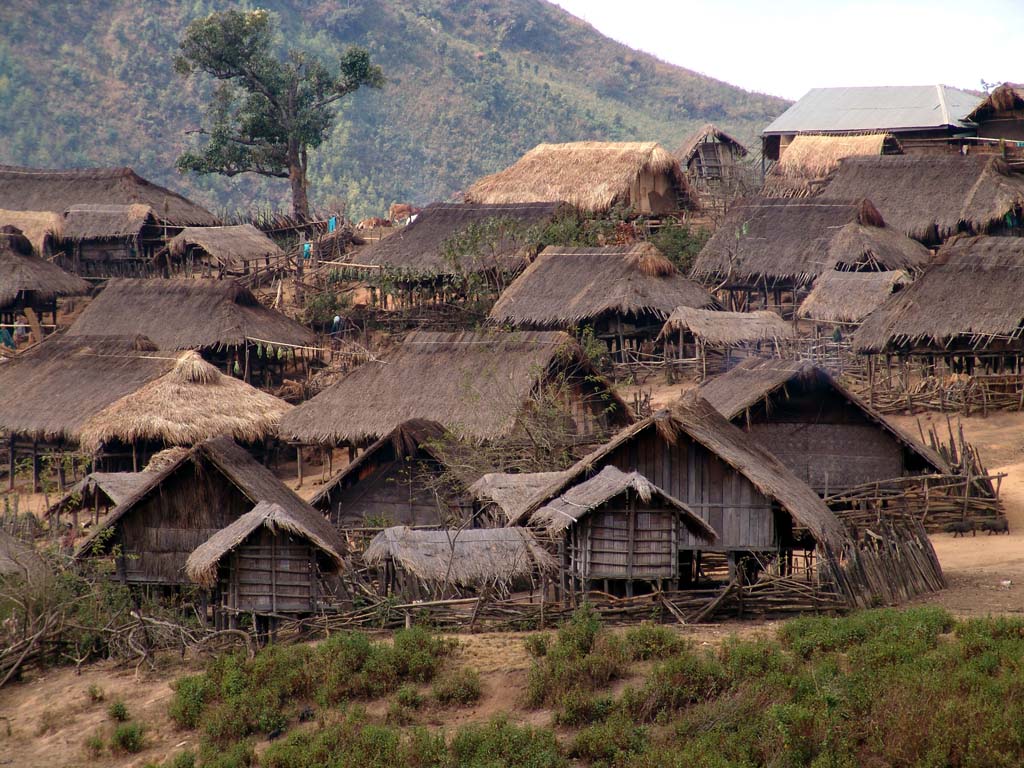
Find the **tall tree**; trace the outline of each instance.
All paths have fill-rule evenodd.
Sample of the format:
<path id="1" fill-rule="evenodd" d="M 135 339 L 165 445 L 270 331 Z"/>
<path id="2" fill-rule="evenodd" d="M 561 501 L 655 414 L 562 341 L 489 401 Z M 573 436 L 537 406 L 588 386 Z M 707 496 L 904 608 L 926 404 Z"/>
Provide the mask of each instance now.
<path id="1" fill-rule="evenodd" d="M 177 160 L 178 170 L 232 176 L 246 172 L 290 180 L 294 215 L 307 218 L 309 211 L 307 191 L 308 151 L 321 145 L 335 121 L 335 103 L 362 87 L 380 88 L 384 82 L 382 70 L 371 62 L 368 51 L 353 46 L 342 52 L 336 70 L 298 50 L 281 51 L 278 45 L 274 17 L 265 10 L 250 11 L 228 10 L 196 20 L 186 28 L 175 63 L 176 70 L 186 78 L 197 71 L 220 81 L 205 114 L 207 125 L 197 131 L 205 140 L 200 148 L 183 153 Z"/>

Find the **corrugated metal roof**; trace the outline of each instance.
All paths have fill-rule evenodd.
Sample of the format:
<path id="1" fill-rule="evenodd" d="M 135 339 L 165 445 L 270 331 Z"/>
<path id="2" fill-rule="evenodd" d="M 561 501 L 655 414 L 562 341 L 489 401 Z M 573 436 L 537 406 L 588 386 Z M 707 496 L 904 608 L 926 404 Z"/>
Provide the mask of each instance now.
<path id="1" fill-rule="evenodd" d="M 979 103 L 982 97 L 942 85 L 902 86 L 823 88 L 813 89 L 764 129 L 763 134 L 854 131 L 895 131 L 950 126 L 961 127 L 960 123 Z"/>

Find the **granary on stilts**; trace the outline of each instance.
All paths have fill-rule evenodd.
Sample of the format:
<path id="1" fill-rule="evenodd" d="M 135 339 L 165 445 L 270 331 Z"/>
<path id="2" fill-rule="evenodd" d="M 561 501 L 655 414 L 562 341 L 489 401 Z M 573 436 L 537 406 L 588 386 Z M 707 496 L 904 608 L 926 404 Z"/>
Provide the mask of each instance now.
<path id="1" fill-rule="evenodd" d="M 334 597 L 325 578 L 344 569 L 345 563 L 340 537 L 321 515 L 305 505 L 262 501 L 195 548 L 185 561 L 185 571 L 190 581 L 212 592 L 213 623 L 216 628 L 237 628 L 241 616 L 256 616 L 259 630 L 273 632 L 281 616 L 300 617 L 320 612 Z"/>
<path id="2" fill-rule="evenodd" d="M 666 318 L 676 307 L 717 308 L 719 304 L 703 287 L 680 274 L 672 263 L 651 243 L 642 242 L 626 246 L 610 246 L 594 248 L 550 246 L 503 292 L 489 314 L 489 322 L 532 330 L 579 330 L 590 327 L 595 337 L 607 345 L 613 360 L 620 363 L 651 363 L 655 356 L 654 340 Z"/>
<path id="3" fill-rule="evenodd" d="M 69 336 L 127 333 L 142 333 L 164 351 L 195 350 L 224 373 L 238 377 L 257 386 L 277 386 L 291 369 L 319 356 L 313 332 L 280 312 L 263 306 L 251 291 L 234 280 L 164 279 L 137 280 L 113 278 L 83 312 L 67 332 Z"/>
<path id="4" fill-rule="evenodd" d="M 667 319 L 659 334 L 667 363 L 674 368 L 702 379 L 729 369 L 739 361 L 751 357 L 769 356 L 777 357 L 785 353 L 797 334 L 792 325 L 770 310 L 758 310 L 746 312 L 714 311 L 682 306 L 676 308 Z"/>
<path id="5" fill-rule="evenodd" d="M 249 286 L 268 282 L 284 269 L 285 254 L 271 238 L 251 224 L 205 227 L 185 227 L 169 241 L 165 250 L 158 255 L 156 267 L 164 277 L 240 278 Z"/>
<path id="6" fill-rule="evenodd" d="M 55 259 L 56 263 L 77 274 L 92 278 L 129 277 L 151 277 L 155 274 L 153 260 L 156 251 L 163 246 L 167 236 L 167 228 L 162 225 L 151 207 L 143 202 L 125 205 L 109 204 L 80 204 L 72 206 L 65 212 L 60 232 L 60 252 Z"/>
<path id="7" fill-rule="evenodd" d="M 693 272 L 694 277 L 714 286 L 728 297 L 728 309 L 745 311 L 754 308 L 775 309 L 791 317 L 817 276 L 835 270 L 848 271 L 921 270 L 930 258 L 930 251 L 887 224 L 869 199 L 829 197 L 775 199 L 752 198 L 736 203 L 721 226 L 698 255 Z"/>
<path id="8" fill-rule="evenodd" d="M 544 590 L 546 581 L 557 569 L 555 561 L 528 529 L 520 528 L 417 530 L 400 526 L 385 529 L 375 536 L 362 556 L 364 562 L 377 570 L 377 582 L 382 594 L 396 596 L 408 602 L 426 599 L 438 600 L 472 594 L 503 598 L 517 585 L 528 585 L 532 594 L 535 589 Z"/>
<path id="9" fill-rule="evenodd" d="M 587 215 L 601 215 L 616 207 L 640 215 L 676 214 L 695 206 L 697 202 L 677 159 L 656 142 L 611 142 L 583 141 L 560 144 L 540 144 L 506 169 L 478 180 L 466 192 L 466 202 L 496 204 L 542 202 L 556 200 L 565 201 Z"/>
<path id="10" fill-rule="evenodd" d="M 711 123 L 707 123 L 686 138 L 675 154 L 692 187 L 701 195 L 727 186 L 741 174 L 740 162 L 749 152 L 739 141 Z"/>

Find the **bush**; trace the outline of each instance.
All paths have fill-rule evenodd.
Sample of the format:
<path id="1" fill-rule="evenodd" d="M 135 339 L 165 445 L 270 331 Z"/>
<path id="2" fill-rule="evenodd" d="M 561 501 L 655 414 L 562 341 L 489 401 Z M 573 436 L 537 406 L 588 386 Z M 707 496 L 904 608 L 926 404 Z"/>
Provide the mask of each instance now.
<path id="1" fill-rule="evenodd" d="M 145 746 L 145 727 L 138 723 L 124 723 L 118 725 L 110 739 L 111 752 L 134 754 L 140 752 Z"/>
<path id="2" fill-rule="evenodd" d="M 169 716 L 180 728 L 194 729 L 198 726 L 207 702 L 212 698 L 215 692 L 215 686 L 212 680 L 206 675 L 195 675 L 180 678 L 172 684 L 174 694 L 169 706 Z"/>
<path id="3" fill-rule="evenodd" d="M 246 740 L 226 747 L 219 746 L 213 747 L 206 745 L 200 755 L 202 768 L 250 768 L 256 764 L 255 752 L 252 744 Z"/>
<path id="4" fill-rule="evenodd" d="M 669 628 L 661 625 L 645 623 L 638 626 L 627 629 L 625 633 L 625 644 L 629 651 L 633 660 L 640 660 L 663 659 L 681 652 L 688 647 L 686 641 Z"/>
<path id="5" fill-rule="evenodd" d="M 481 698 L 481 684 L 479 675 L 475 670 L 468 668 L 461 668 L 449 672 L 438 679 L 433 686 L 433 696 L 440 705 L 449 705 L 453 704 L 464 706 L 474 703 Z"/>
<path id="6" fill-rule="evenodd" d="M 598 697 L 578 689 L 572 689 L 561 696 L 560 707 L 556 712 L 554 718 L 556 725 L 575 726 L 587 725 L 602 721 L 612 712 L 614 705 L 612 698 L 606 696 Z"/>
<path id="7" fill-rule="evenodd" d="M 570 755 L 587 761 L 593 765 L 607 765 L 616 764 L 628 757 L 642 752 L 646 745 L 647 737 L 644 729 L 635 725 L 626 713 L 619 711 L 603 722 L 589 726 L 580 732 L 574 740 L 570 751 Z"/>
<path id="8" fill-rule="evenodd" d="M 124 702 L 119 700 L 110 705 L 107 711 L 109 718 L 117 722 L 125 722 L 130 719 L 128 710 Z"/>
<path id="9" fill-rule="evenodd" d="M 105 697 L 105 692 L 101 687 L 95 684 L 91 684 L 88 688 L 86 693 L 91 703 L 95 704 L 103 702 Z"/>
<path id="10" fill-rule="evenodd" d="M 51 709 L 45 709 L 42 713 L 36 727 L 36 736 L 42 736 L 57 730 L 64 719 L 59 711 Z"/>
<path id="11" fill-rule="evenodd" d="M 485 724 L 473 724 L 460 729 L 453 738 L 450 749 L 455 765 L 469 767 L 492 768 L 565 768 L 569 764 L 560 749 L 554 733 L 549 730 L 511 724 L 503 718 L 497 718 Z"/>
<path id="12" fill-rule="evenodd" d="M 85 742 L 85 749 L 87 753 L 91 758 L 96 759 L 101 756 L 105 748 L 105 741 L 102 733 L 96 732 L 89 736 Z"/>
<path id="13" fill-rule="evenodd" d="M 551 643 L 551 635 L 546 633 L 539 633 L 529 635 L 523 639 L 524 648 L 531 657 L 536 658 L 540 658 L 545 656 Z"/>
<path id="14" fill-rule="evenodd" d="M 708 655 L 697 655 L 689 650 L 671 658 L 655 667 L 642 689 L 628 689 L 623 696 L 623 705 L 629 713 L 639 720 L 649 722 L 661 714 L 679 710 L 691 704 L 714 698 L 726 687 L 727 683 L 725 672 L 719 663 Z"/>
<path id="15" fill-rule="evenodd" d="M 415 686 L 407 684 L 399 687 L 396 697 L 396 702 L 402 706 L 414 709 L 421 707 L 424 701 L 424 697 Z"/>

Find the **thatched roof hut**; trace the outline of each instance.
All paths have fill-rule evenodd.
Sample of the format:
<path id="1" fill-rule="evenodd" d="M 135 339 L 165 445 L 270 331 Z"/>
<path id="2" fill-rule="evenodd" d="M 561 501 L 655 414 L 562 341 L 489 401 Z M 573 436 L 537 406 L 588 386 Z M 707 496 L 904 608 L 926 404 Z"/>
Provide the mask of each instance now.
<path id="1" fill-rule="evenodd" d="M 678 307 L 671 314 L 663 326 L 660 336 L 670 338 L 681 331 L 692 335 L 706 345 L 713 347 L 727 347 L 765 342 L 774 343 L 795 339 L 797 335 L 792 325 L 784 320 L 776 313 L 768 310 L 744 312 L 716 311 L 687 307 Z"/>
<path id="2" fill-rule="evenodd" d="M 90 285 L 79 277 L 69 274 L 56 265 L 33 254 L 32 245 L 21 232 L 12 226 L 0 226 L 0 308 L 16 304 L 31 306 L 38 301 L 50 302 L 58 296 L 87 294 L 91 289 Z"/>
<path id="3" fill-rule="evenodd" d="M 864 353 L 909 351 L 922 346 L 925 350 L 950 352 L 979 349 L 994 342 L 1019 350 L 1021 336 L 1024 331 L 1024 296 L 1019 288 L 1024 277 L 1024 237 L 956 237 L 940 249 L 932 265 L 912 284 L 893 296 L 867 318 L 852 338 L 856 350 Z"/>
<path id="4" fill-rule="evenodd" d="M 838 198 L 830 196 L 798 199 L 750 198 L 733 206 L 724 222 L 697 256 L 693 274 L 703 279 L 726 282 L 726 287 L 793 285 L 806 285 L 823 272 L 834 270 L 891 269 L 917 270 L 924 267 L 930 257 L 928 250 L 886 225 L 882 217 L 869 200 L 858 198 Z"/>
<path id="5" fill-rule="evenodd" d="M 888 271 L 856 272 L 832 271 L 823 273 L 817 278 L 811 291 L 801 304 L 798 311 L 799 317 L 830 324 L 859 324 L 890 297 L 911 282 L 909 274 L 901 269 Z"/>
<path id="6" fill-rule="evenodd" d="M 555 219 L 566 206 L 562 203 L 541 201 L 526 203 L 478 204 L 433 203 L 424 208 L 411 223 L 388 236 L 350 254 L 346 258 L 363 266 L 393 271 L 414 277 L 429 277 L 460 272 L 475 272 L 494 269 L 512 272 L 522 269 L 536 253 L 541 229 Z M 487 253 L 467 256 L 460 253 L 458 265 L 450 249 L 453 239 L 473 228 L 485 227 L 492 223 L 499 241 L 482 243 Z"/>
<path id="7" fill-rule="evenodd" d="M 966 119 L 979 125 L 979 135 L 988 137 L 989 133 L 981 129 L 1000 116 L 1007 118 L 1013 113 L 1018 113 L 1016 120 L 1021 120 L 1019 113 L 1024 112 L 1024 84 L 1005 82 L 995 88 L 968 114 Z M 1018 138 L 1012 135 L 1005 138 Z"/>
<path id="8" fill-rule="evenodd" d="M 573 389 L 581 420 L 576 426 L 585 433 L 602 423 L 621 424 L 628 418 L 626 405 L 597 379 L 579 347 L 567 334 L 558 332 L 502 332 L 496 331 L 447 333 L 418 331 L 410 334 L 385 360 L 368 362 L 286 415 L 280 424 L 280 434 L 302 442 L 328 444 L 359 444 L 388 434 L 400 424 L 411 419 L 423 419 L 440 423 L 461 437 L 477 442 L 509 436 L 530 397 L 562 373 Z"/>
<path id="9" fill-rule="evenodd" d="M 540 144 L 507 169 L 478 180 L 466 192 L 467 202 L 492 204 L 542 202 L 556 200 L 565 201 L 586 213 L 603 213 L 617 204 L 641 213 L 668 213 L 689 205 L 690 191 L 677 159 L 656 142 L 611 142 L 583 141 L 563 144 Z"/>
<path id="10" fill-rule="evenodd" d="M 552 472 L 520 473 L 508 473 L 498 472 L 485 474 L 468 487 L 468 491 L 484 513 L 489 508 L 494 508 L 498 514 L 489 515 L 497 524 L 502 525 L 518 519 L 532 498 L 549 486 L 561 480 L 563 472 Z"/>
<path id="11" fill-rule="evenodd" d="M 885 133 L 848 135 L 799 135 L 794 137 L 765 179 L 763 194 L 769 197 L 805 196 L 819 191 L 826 178 L 838 165 L 840 160 L 848 157 L 877 156 L 884 154 L 901 154 L 899 143 L 891 134 Z"/>
<path id="12" fill-rule="evenodd" d="M 1021 209 L 1024 204 L 1024 176 L 1010 173 L 1005 163 L 999 158 L 989 155 L 915 156 L 850 157 L 842 160 L 823 191 L 829 198 L 870 198 L 891 228 L 926 243 L 938 243 L 955 233 L 964 231 L 974 234 L 984 234 L 1004 224 L 1008 214 L 1015 215 L 1018 222 L 1022 220 Z M 890 269 L 905 268 L 904 264 L 889 264 Z"/>
<path id="13" fill-rule="evenodd" d="M 334 528 L 319 514 L 310 508 L 294 505 L 288 510 L 275 502 L 262 501 L 251 510 L 212 536 L 193 551 L 186 561 L 186 572 L 191 582 L 210 588 L 216 584 L 218 568 L 224 557 L 239 547 L 255 532 L 263 527 L 273 534 L 281 533 L 307 541 L 335 567 L 340 568 L 344 566 L 341 540 Z"/>
<path id="14" fill-rule="evenodd" d="M 136 392 L 147 383 L 167 373 L 175 363 L 165 355 L 154 354 L 157 347 L 144 337 L 92 336 L 56 335 L 31 348 L 0 366 L 0 389 L 6 396 L 0 399 L 0 429 L 44 440 L 56 439 L 77 440 L 85 424 L 98 413 L 126 395 Z"/>
<path id="15" fill-rule="evenodd" d="M 108 240 L 139 237 L 144 227 L 156 224 L 157 220 L 156 215 L 151 207 L 145 203 L 121 204 L 79 204 L 71 206 L 64 214 L 61 235 L 61 241 Z"/>
<path id="16" fill-rule="evenodd" d="M 220 435 L 226 435 L 241 443 L 256 443 L 275 435 L 279 421 L 293 406 L 242 381 L 222 374 L 193 351 L 179 353 L 170 371 L 123 397 L 92 417 L 81 429 L 79 440 L 82 450 L 96 452 L 104 445 L 119 442 L 127 446 L 137 442 L 156 442 L 168 446 L 176 445 L 189 446 Z"/>
<path id="17" fill-rule="evenodd" d="M 74 206 L 85 205 L 122 205 L 143 204 L 150 207 L 160 221 L 173 226 L 201 225 L 205 226 L 217 224 L 216 219 L 209 211 L 179 195 L 144 179 L 128 167 L 61 170 L 39 169 L 11 166 L 0 166 L 0 209 L 20 211 L 45 211 L 61 214 Z"/>
<path id="18" fill-rule="evenodd" d="M 284 253 L 271 238 L 251 224 L 205 227 L 186 227 L 168 242 L 167 247 L 172 259 L 183 260 L 191 249 L 197 251 L 208 261 L 219 268 L 222 274 L 244 274 L 270 264 L 284 257 Z"/>
<path id="19" fill-rule="evenodd" d="M 0 226 L 8 226 L 16 228 L 25 235 L 31 243 L 37 255 L 45 257 L 50 255 L 60 237 L 63 224 L 63 216 L 57 212 L 43 211 L 25 211 L 0 209 Z"/>
<path id="20" fill-rule="evenodd" d="M 0 583 L 5 579 L 20 579 L 36 584 L 44 578 L 48 571 L 47 567 L 42 558 L 30 544 L 24 542 L 0 529 Z"/>
<path id="21" fill-rule="evenodd" d="M 654 321 L 663 320 L 677 307 L 717 307 L 717 302 L 704 288 L 680 274 L 652 243 L 637 243 L 632 245 L 593 248 L 550 246 L 503 292 L 489 314 L 491 322 L 529 328 L 565 329 L 584 324 L 597 324 L 614 316 L 632 323 L 645 319 Z"/>
<path id="22" fill-rule="evenodd" d="M 68 331 L 69 336 L 129 333 L 143 333 L 163 350 L 204 349 L 219 349 L 245 346 L 246 342 L 266 344 L 310 345 L 316 339 L 311 331 L 281 313 L 263 306 L 250 290 L 231 280 L 173 279 L 112 279 L 83 312 Z"/>
<path id="23" fill-rule="evenodd" d="M 557 567 L 553 557 L 544 550 L 528 530 L 521 528 L 501 528 L 442 530 L 416 530 L 405 527 L 392 527 L 378 533 L 370 543 L 363 555 L 363 561 L 372 566 L 383 566 L 390 561 L 397 568 L 431 586 L 447 584 L 464 587 L 479 587 L 487 585 L 506 585 L 516 579 L 529 577 L 538 571 L 553 572 Z"/>
<path id="24" fill-rule="evenodd" d="M 712 123 L 706 123 L 691 134 L 685 139 L 675 154 L 681 165 L 685 167 L 698 155 L 701 144 L 712 143 L 725 145 L 738 156 L 743 157 L 748 154 L 748 150 L 736 139 Z"/>

